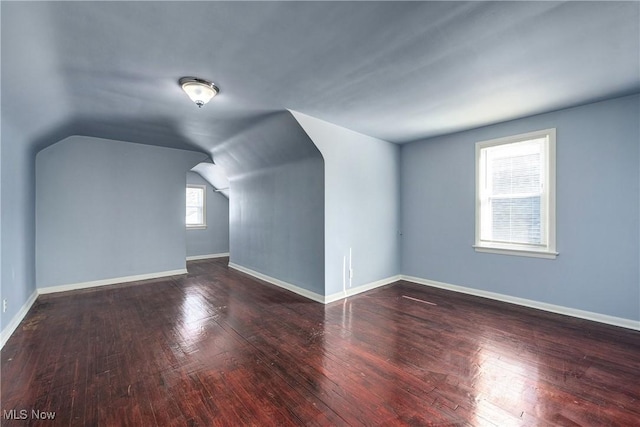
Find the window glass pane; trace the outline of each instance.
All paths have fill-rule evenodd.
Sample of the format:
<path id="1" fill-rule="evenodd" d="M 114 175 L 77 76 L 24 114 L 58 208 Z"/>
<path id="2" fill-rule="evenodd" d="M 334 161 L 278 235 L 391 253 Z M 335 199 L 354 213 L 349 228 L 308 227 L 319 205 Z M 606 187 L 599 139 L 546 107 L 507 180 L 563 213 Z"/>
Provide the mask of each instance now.
<path id="1" fill-rule="evenodd" d="M 202 209 L 197 207 L 187 207 L 186 212 L 186 224 L 189 225 L 198 225 L 203 224 L 203 222 Z"/>
<path id="2" fill-rule="evenodd" d="M 199 187 L 187 187 L 186 196 L 186 226 L 205 226 L 204 211 L 204 189 Z"/>
<path id="3" fill-rule="evenodd" d="M 544 138 L 504 144 L 485 148 L 486 165 L 485 176 L 486 184 L 484 202 L 488 204 L 485 214 L 489 216 L 484 221 L 484 225 L 482 229 L 482 239 L 495 242 L 538 245 L 543 243 L 542 215 L 541 208 L 543 171 L 544 167 L 542 154 Z"/>
<path id="4" fill-rule="evenodd" d="M 202 206 L 203 202 L 203 192 L 201 188 L 187 187 L 186 204 L 188 206 Z"/>
<path id="5" fill-rule="evenodd" d="M 491 191 L 493 195 L 537 193 L 540 191 L 541 163 L 541 157 L 540 153 L 510 157 L 494 158 L 490 166 L 492 177 L 492 186 Z"/>
<path id="6" fill-rule="evenodd" d="M 492 241 L 529 244 L 542 244 L 542 229 L 540 213 L 541 201 L 540 195 L 535 197 L 511 198 L 497 198 L 491 200 L 492 222 Z"/>

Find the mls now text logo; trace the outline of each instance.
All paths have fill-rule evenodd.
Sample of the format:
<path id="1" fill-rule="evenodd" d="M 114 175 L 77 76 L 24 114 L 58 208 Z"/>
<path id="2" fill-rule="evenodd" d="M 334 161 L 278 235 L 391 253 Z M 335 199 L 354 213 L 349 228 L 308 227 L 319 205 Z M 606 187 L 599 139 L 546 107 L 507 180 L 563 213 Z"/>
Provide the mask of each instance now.
<path id="1" fill-rule="evenodd" d="M 3 419 L 10 420 L 54 420 L 57 412 L 48 411 L 44 411 L 33 409 L 30 411 L 23 409 L 21 410 L 13 409 L 11 410 L 3 410 Z"/>

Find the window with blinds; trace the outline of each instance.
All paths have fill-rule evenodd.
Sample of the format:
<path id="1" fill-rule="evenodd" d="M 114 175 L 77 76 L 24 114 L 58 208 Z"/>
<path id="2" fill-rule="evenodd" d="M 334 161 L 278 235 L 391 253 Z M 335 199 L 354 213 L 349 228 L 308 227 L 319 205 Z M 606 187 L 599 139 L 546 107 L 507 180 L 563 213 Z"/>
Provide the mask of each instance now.
<path id="1" fill-rule="evenodd" d="M 188 185 L 186 189 L 186 226 L 189 228 L 206 228 L 206 187 L 199 185 Z"/>
<path id="2" fill-rule="evenodd" d="M 554 258 L 557 254 L 555 250 L 555 129 L 481 142 L 476 144 L 477 177 L 476 240 L 475 247 L 477 251 Z"/>

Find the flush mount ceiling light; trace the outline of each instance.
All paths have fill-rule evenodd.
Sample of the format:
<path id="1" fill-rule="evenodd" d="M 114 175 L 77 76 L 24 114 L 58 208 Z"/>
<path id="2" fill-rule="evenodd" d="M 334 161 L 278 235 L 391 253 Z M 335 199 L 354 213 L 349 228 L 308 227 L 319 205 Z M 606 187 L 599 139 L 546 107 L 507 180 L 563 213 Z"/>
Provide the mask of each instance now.
<path id="1" fill-rule="evenodd" d="M 219 88 L 213 83 L 203 79 L 192 77 L 184 77 L 179 80 L 179 84 L 192 101 L 196 103 L 200 108 L 211 100 L 219 92 Z"/>

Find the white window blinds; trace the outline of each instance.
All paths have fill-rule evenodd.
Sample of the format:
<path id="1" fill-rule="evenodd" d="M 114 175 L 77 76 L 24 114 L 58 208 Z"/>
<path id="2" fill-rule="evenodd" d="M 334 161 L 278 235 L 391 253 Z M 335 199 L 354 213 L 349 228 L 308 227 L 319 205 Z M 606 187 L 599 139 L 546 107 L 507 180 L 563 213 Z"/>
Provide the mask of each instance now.
<path id="1" fill-rule="evenodd" d="M 542 202 L 543 188 L 543 147 L 544 139 L 534 140 L 492 147 L 483 149 L 486 165 L 486 181 L 483 200 L 486 205 L 487 214 L 483 224 L 481 240 L 488 241 L 537 245 L 544 243 Z"/>

